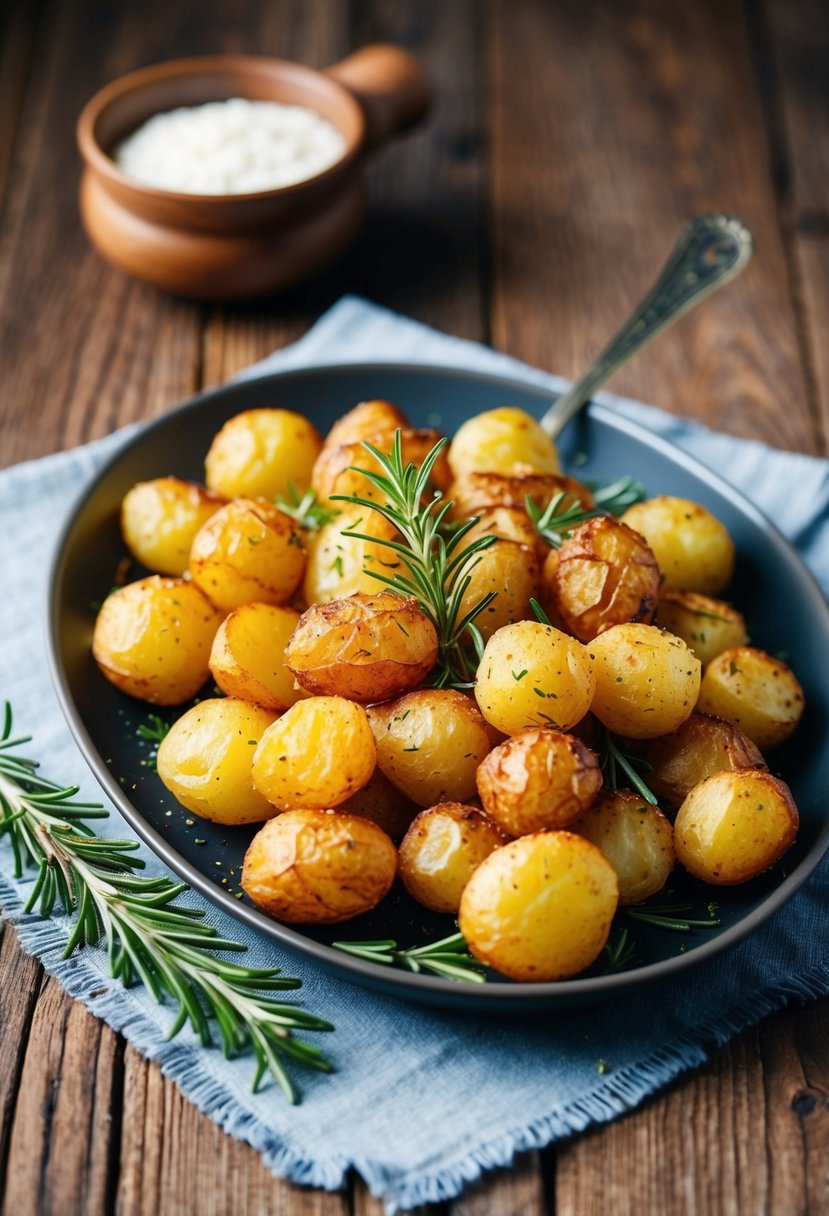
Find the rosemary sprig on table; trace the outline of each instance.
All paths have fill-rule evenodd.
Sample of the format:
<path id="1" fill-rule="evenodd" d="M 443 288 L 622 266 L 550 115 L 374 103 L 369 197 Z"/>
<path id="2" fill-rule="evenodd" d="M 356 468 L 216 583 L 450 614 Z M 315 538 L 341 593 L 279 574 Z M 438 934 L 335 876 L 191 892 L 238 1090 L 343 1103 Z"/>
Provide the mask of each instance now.
<path id="1" fill-rule="evenodd" d="M 471 581 L 471 571 L 483 550 L 495 542 L 495 536 L 483 537 L 467 544 L 463 543 L 475 520 L 469 520 L 447 537 L 441 528 L 453 504 L 439 493 L 427 497 L 430 474 L 447 440 L 442 438 L 431 450 L 419 467 L 403 462 L 401 432 L 397 430 L 391 452 L 386 455 L 367 442 L 362 445 L 381 466 L 382 473 L 357 468 L 380 493 L 382 499 L 375 501 L 355 495 L 334 495 L 331 499 L 374 511 L 386 518 L 403 538 L 399 541 L 371 536 L 352 530 L 343 534 L 386 547 L 400 557 L 406 570 L 390 576 L 375 570 L 366 570 L 371 576 L 400 594 L 415 597 L 436 628 L 440 649 L 433 684 L 438 687 L 470 688 L 483 651 L 483 639 L 474 622 L 496 596 L 490 592 L 461 616 L 461 603 Z"/>
<path id="2" fill-rule="evenodd" d="M 324 506 L 318 502 L 314 490 L 308 489 L 302 496 L 294 485 L 289 481 L 287 497 L 283 496 L 275 498 L 275 505 L 284 513 L 290 516 L 306 531 L 316 531 L 332 521 L 339 515 L 339 511 Z"/>
<path id="3" fill-rule="evenodd" d="M 575 527 L 592 518 L 603 515 L 619 515 L 636 502 L 641 501 L 645 493 L 643 485 L 627 475 L 607 486 L 597 488 L 594 493 L 594 507 L 587 508 L 576 498 L 564 491 L 555 495 L 543 510 L 528 496 L 525 500 L 526 511 L 539 535 L 554 548 L 559 548 Z"/>
<path id="4" fill-rule="evenodd" d="M 386 939 L 356 942 L 333 942 L 333 946 L 341 951 L 371 962 L 387 965 L 403 967 L 415 973 L 429 972 L 444 978 L 476 983 L 484 983 L 486 965 L 473 958 L 462 934 L 458 932 L 439 941 L 421 946 L 400 949 L 394 939 Z"/>
<path id="5" fill-rule="evenodd" d="M 281 975 L 278 968 L 249 968 L 216 956 L 215 951 L 238 952 L 247 949 L 241 943 L 220 937 L 213 927 L 201 921 L 203 912 L 174 902 L 189 887 L 165 877 L 136 875 L 145 863 L 134 855 L 138 841 L 97 837 L 87 821 L 108 817 L 100 805 L 74 801 L 78 786 L 60 787 L 38 775 L 36 764 L 17 753 L 30 737 L 12 738 L 12 713 L 7 703 L 0 738 L 0 834 L 10 838 L 16 879 L 22 877 L 27 864 L 39 868 L 25 909 L 49 918 L 57 907 L 76 918 L 63 954 L 68 958 L 78 947 L 105 944 L 112 976 L 127 986 L 141 981 L 158 1003 L 171 999 L 179 1008 L 169 1035 L 172 1039 L 188 1022 L 204 1046 L 212 1045 L 217 1034 L 226 1057 L 251 1049 L 256 1059 L 254 1091 L 268 1072 L 293 1102 L 298 1094 L 285 1065 L 289 1059 L 324 1072 L 331 1068 L 320 1049 L 294 1036 L 294 1031 L 331 1031 L 331 1024 L 293 1004 L 277 1001 L 269 992 L 298 988 L 302 981 Z"/>

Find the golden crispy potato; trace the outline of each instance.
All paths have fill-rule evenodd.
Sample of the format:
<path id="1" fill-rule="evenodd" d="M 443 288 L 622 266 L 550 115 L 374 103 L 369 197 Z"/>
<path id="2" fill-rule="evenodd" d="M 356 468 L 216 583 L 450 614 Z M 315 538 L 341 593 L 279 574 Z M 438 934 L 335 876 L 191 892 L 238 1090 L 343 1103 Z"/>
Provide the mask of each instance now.
<path id="1" fill-rule="evenodd" d="M 124 497 L 120 511 L 121 528 L 125 543 L 134 557 L 151 571 L 180 577 L 187 568 L 192 541 L 200 528 L 226 501 L 224 497 L 196 484 L 173 477 L 164 477 L 135 484 Z"/>
<path id="2" fill-rule="evenodd" d="M 549 725 L 558 730 L 567 730 L 578 722 L 589 710 L 595 689 L 592 658 L 582 644 L 551 626 L 535 621 L 524 621 L 508 625 L 497 631 L 488 641 L 477 673 L 475 697 L 486 720 L 497 729 L 507 734 L 516 734 L 529 727 Z"/>
<path id="3" fill-rule="evenodd" d="M 596 689 L 591 708 L 596 717 L 611 731 L 634 738 L 653 738 L 676 731 L 693 711 L 699 693 L 701 664 L 682 640 L 651 625 L 630 623 L 613 626 L 589 643 L 588 649 L 594 660 Z"/>
<path id="4" fill-rule="evenodd" d="M 493 749 L 480 765 L 477 775 L 478 791 L 485 810 L 509 836 L 515 837 L 542 830 L 568 827 L 584 813 L 593 801 L 602 785 L 602 775 L 597 758 L 586 745 L 573 736 L 545 728 L 525 731 L 508 739 Z"/>
<path id="5" fill-rule="evenodd" d="M 214 639 L 209 660 L 211 673 L 218 687 L 227 695 L 251 702 L 270 710 L 283 711 L 306 695 L 295 687 L 294 678 L 285 661 L 285 648 L 299 621 L 299 614 L 290 608 L 259 603 L 249 603 L 238 608 L 223 621 Z"/>
<path id="6" fill-rule="evenodd" d="M 405 599 L 388 591 L 373 595 L 360 594 L 320 605 L 313 605 L 303 614 L 286 652 L 287 663 L 301 686 L 311 693 L 337 695 L 365 703 L 393 697 L 419 684 L 437 661 L 438 641 L 434 627 L 414 598 Z"/>
<path id="7" fill-rule="evenodd" d="M 667 591 L 662 594 L 657 607 L 656 624 L 683 639 L 705 666 L 726 649 L 744 645 L 747 640 L 744 617 L 725 602 L 693 592 Z"/>
<path id="8" fill-rule="evenodd" d="M 492 851 L 505 843 L 507 838 L 487 816 L 476 808 L 450 801 L 425 810 L 414 819 L 401 844 L 399 852 L 399 871 L 401 879 L 412 897 L 434 911 L 457 914 L 463 890 L 475 869 Z"/>
<path id="9" fill-rule="evenodd" d="M 283 811 L 297 808 L 326 809 L 335 807 L 349 798 L 368 782 L 375 768 L 377 751 L 364 708 L 341 697 L 313 697 L 296 703 L 264 732 L 253 754 L 253 784 L 269 801 Z"/>
<path id="10" fill-rule="evenodd" d="M 190 572 L 193 582 L 220 608 L 227 613 L 246 603 L 259 602 L 279 605 L 289 601 L 302 580 L 306 559 L 300 529 L 293 519 L 264 500 L 238 498 L 219 510 L 199 531 L 193 541 L 190 558 Z"/>
<path id="11" fill-rule="evenodd" d="M 559 473 L 560 465 L 555 445 L 536 419 L 524 411 L 513 407 L 501 407 L 474 416 L 461 425 L 453 438 L 449 453 L 449 464 L 455 479 L 473 472 L 513 473 L 518 465 L 538 473 Z"/>
<path id="12" fill-rule="evenodd" d="M 537 597 L 539 592 L 539 570 L 537 558 L 533 549 L 509 540 L 499 539 L 477 555 L 467 572 L 471 581 L 461 600 L 458 616 L 460 620 L 490 592 L 495 592 L 495 598 L 475 619 L 475 624 L 486 641 L 497 629 L 516 621 L 534 618 L 529 602 L 531 597 Z"/>
<path id="13" fill-rule="evenodd" d="M 356 793 L 338 805 L 338 812 L 356 815 L 374 822 L 395 841 L 403 837 L 420 808 L 391 783 L 378 766 L 368 782 Z"/>
<path id="14" fill-rule="evenodd" d="M 632 505 L 622 516 L 622 521 L 644 536 L 651 547 L 664 577 L 664 589 L 694 591 L 709 595 L 718 593 L 728 584 L 733 572 L 735 556 L 734 545 L 725 527 L 703 506 L 683 498 L 660 496 Z"/>
<path id="15" fill-rule="evenodd" d="M 365 819 L 337 812 L 312 809 L 295 809 L 272 820 L 256 834 L 245 855 L 241 886 L 251 900 L 272 917 L 286 923 L 333 924 L 352 918 L 375 907 L 390 889 L 396 873 L 397 853 L 393 843 L 379 827 Z"/>
<path id="16" fill-rule="evenodd" d="M 391 403 L 383 400 L 371 400 L 359 403 L 335 422 L 325 439 L 325 446 L 330 447 L 361 442 L 367 440 L 378 446 L 374 441 L 382 436 L 393 437 L 395 430 L 409 428 L 410 424 L 405 414 Z"/>
<path id="17" fill-rule="evenodd" d="M 154 575 L 129 584 L 110 594 L 104 602 L 95 622 L 92 651 L 99 668 L 109 681 L 128 695 L 159 705 L 176 705 L 188 700 L 197 693 L 208 677 L 208 661 L 212 641 L 221 621 L 221 615 L 197 587 L 185 580 Z"/>
<path id="18" fill-rule="evenodd" d="M 335 445 L 325 444 L 314 465 L 311 483 L 319 501 L 336 507 L 342 504 L 331 501 L 333 495 L 354 495 L 374 501 L 384 497 L 359 470 L 366 470 L 373 473 L 382 473 L 382 468 L 377 459 L 365 448 L 363 440 Z M 419 467 L 440 438 L 440 433 L 432 429 L 402 428 L 401 434 L 403 464 L 413 463 Z M 447 489 L 451 478 L 443 449 L 432 470 L 430 484 L 441 491 Z M 395 432 L 372 436 L 365 441 L 386 455 L 392 451 Z"/>
<path id="19" fill-rule="evenodd" d="M 647 773 L 647 783 L 659 799 L 675 809 L 683 802 L 693 787 L 715 773 L 728 770 L 765 769 L 766 765 L 758 748 L 738 726 L 723 719 L 695 712 L 674 733 L 647 742 L 641 754 L 650 766 Z"/>
<path id="20" fill-rule="evenodd" d="M 539 507 L 546 507 L 555 496 L 563 492 L 587 509 L 594 505 L 594 499 L 589 489 L 573 478 L 560 474 L 543 474 L 525 470 L 509 474 L 489 472 L 469 472 L 454 480 L 449 489 L 449 497 L 454 503 L 452 514 L 454 518 L 465 519 L 499 508 L 524 509 L 528 495 Z"/>
<path id="21" fill-rule="evenodd" d="M 583 838 L 568 831 L 547 831 L 524 836 L 491 853 L 473 873 L 462 895 L 458 923 L 473 955 L 499 972 L 519 981 L 554 981 L 577 974 L 593 962 L 605 944 L 618 901 L 618 884 L 614 869 L 598 848 Z"/>
<path id="22" fill-rule="evenodd" d="M 783 742 L 791 736 L 800 721 L 804 706 L 804 698 L 801 686 L 789 667 L 761 650 L 749 647 L 736 647 L 723 652 L 708 665 L 701 686 L 697 708 L 702 712 L 712 714 L 736 723 L 761 750 L 765 751 Z"/>
<path id="23" fill-rule="evenodd" d="M 397 572 L 405 572 L 399 554 L 378 542 L 383 539 L 400 541 L 400 537 L 393 525 L 375 510 L 345 511 L 310 538 L 308 559 L 303 586 L 305 600 L 308 605 L 323 603 L 361 593 L 369 595 L 379 593 L 383 585 L 370 574 L 372 570 L 392 579 Z M 377 537 L 377 541 L 368 541 L 345 535 L 346 532 L 356 532 L 366 536 Z"/>
<path id="24" fill-rule="evenodd" d="M 157 750 L 157 770 L 161 781 L 183 806 L 201 817 L 221 824 L 238 825 L 267 820 L 278 812 L 254 786 L 252 779 L 252 763 L 255 747 L 266 730 L 275 720 L 275 714 L 259 707 L 231 697 L 204 700 L 185 712 L 172 726 Z"/>
<path id="25" fill-rule="evenodd" d="M 311 481 L 311 470 L 322 445 L 322 439 L 308 419 L 292 411 L 275 408 L 263 408 L 244 411 L 227 421 L 214 438 L 205 461 L 207 487 L 229 497 L 263 498 L 270 499 L 287 496 L 291 485 L 300 493 L 308 489 Z"/>
<path id="26" fill-rule="evenodd" d="M 750 880 L 772 866 L 792 844 L 796 836 L 799 822 L 798 812 L 788 786 L 768 772 L 744 770 L 722 772 L 709 777 L 690 792 L 677 813 L 674 830 L 676 851 L 679 861 L 692 875 L 714 884 L 731 885 Z"/>
<path id="27" fill-rule="evenodd" d="M 446 689 L 431 689 L 409 693 L 395 700 L 369 707 L 368 716 L 377 746 L 377 763 L 389 780 L 422 808 L 449 801 L 466 802 L 476 794 L 475 774 L 478 766 L 495 742 L 492 733 L 474 703 L 460 692 Z"/>
<path id="28" fill-rule="evenodd" d="M 540 560 L 550 551 L 548 545 L 540 538 L 524 508 L 495 506 L 481 511 L 466 537 L 468 543 L 485 536 L 493 535 L 502 539 L 514 542 L 534 552 Z"/>
<path id="29" fill-rule="evenodd" d="M 659 809 L 644 802 L 639 795 L 629 790 L 603 791 L 573 830 L 599 847 L 614 869 L 618 878 L 620 906 L 639 903 L 662 890 L 674 866 L 675 857 L 671 824 Z"/>
<path id="30" fill-rule="evenodd" d="M 613 625 L 629 621 L 651 622 L 655 612 L 661 575 L 652 550 L 643 537 L 616 519 L 606 516 L 592 519 L 578 526 L 561 545 L 550 586 L 557 617 L 564 622 L 566 630 L 585 643 Z"/>

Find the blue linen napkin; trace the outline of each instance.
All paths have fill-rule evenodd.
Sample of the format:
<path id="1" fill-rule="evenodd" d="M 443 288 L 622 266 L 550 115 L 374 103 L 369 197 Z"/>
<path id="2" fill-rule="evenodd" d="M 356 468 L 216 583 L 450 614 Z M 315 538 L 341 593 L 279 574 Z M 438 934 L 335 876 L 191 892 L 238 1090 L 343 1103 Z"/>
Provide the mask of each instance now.
<path id="1" fill-rule="evenodd" d="M 0 900 L 26 948 L 75 996 L 158 1063 L 188 1097 L 229 1132 L 251 1143 L 275 1172 L 301 1183 L 337 1189 L 353 1166 L 391 1211 L 455 1196 L 484 1170 L 508 1164 L 518 1151 L 539 1147 L 626 1112 L 682 1072 L 704 1061 L 712 1048 L 793 998 L 804 999 L 829 992 L 829 966 L 823 941 L 829 880 L 826 862 L 799 895 L 746 943 L 669 985 L 609 1007 L 533 1022 L 461 1016 L 416 1007 L 342 983 L 242 926 L 193 895 L 222 933 L 247 942 L 250 964 L 278 964 L 303 979 L 302 1002 L 337 1025 L 335 1034 L 319 1039 L 337 1069 L 333 1076 L 301 1075 L 303 1105 L 290 1108 L 274 1086 L 252 1096 L 250 1059 L 225 1061 L 217 1051 L 203 1051 L 188 1032 L 167 1043 L 172 1014 L 139 988 L 126 991 L 107 978 L 106 961 L 97 949 L 61 960 L 67 924 L 21 913 L 31 881 L 13 882 L 8 845 L 0 846 Z M 41 635 L 47 564 L 58 528 L 82 484 L 135 428 L 80 448 L 0 472 L 0 564 L 4 593 L 0 599 L 0 698 L 12 700 L 18 731 L 34 734 L 30 751 L 41 758 L 46 776 L 78 783 L 89 800 L 101 799 L 61 716 L 46 668 Z M 644 405 L 605 394 L 600 398 L 719 470 L 777 520 L 827 590 L 829 586 L 829 463 L 717 434 Z M 357 299 L 347 297 L 325 315 L 303 340 L 243 373 L 248 376 L 320 362 L 406 360 L 502 373 L 559 391 L 566 382 L 472 343 L 450 338 Z M 114 809 L 99 830 L 119 836 L 130 832 Z M 600 1057 L 609 1065 L 606 1075 L 596 1070 Z M 145 852 L 150 870 L 162 868 Z"/>

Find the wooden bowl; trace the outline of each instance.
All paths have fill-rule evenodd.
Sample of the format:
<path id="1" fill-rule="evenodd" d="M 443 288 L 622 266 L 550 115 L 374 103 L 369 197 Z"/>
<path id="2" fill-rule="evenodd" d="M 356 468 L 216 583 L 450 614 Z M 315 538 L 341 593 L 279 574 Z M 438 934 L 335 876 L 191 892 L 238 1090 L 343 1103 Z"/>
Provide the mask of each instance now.
<path id="1" fill-rule="evenodd" d="M 85 164 L 80 190 L 80 213 L 89 238 L 102 255 L 122 270 L 172 292 L 199 299 L 242 299 L 277 291 L 305 280 L 341 254 L 355 236 L 366 213 L 362 165 L 364 154 L 424 117 L 429 105 L 429 88 L 419 63 L 399 47 L 381 44 L 366 47 L 322 73 L 289 61 L 249 55 L 219 55 L 177 60 L 141 69 L 110 83 L 89 101 L 78 120 L 77 139 Z M 152 187 L 130 178 L 117 167 L 110 154 L 119 141 L 156 113 L 236 96 L 308 106 L 336 125 L 343 135 L 346 147 L 337 163 L 310 179 L 276 189 L 247 194 L 217 195 L 191 194 Z"/>

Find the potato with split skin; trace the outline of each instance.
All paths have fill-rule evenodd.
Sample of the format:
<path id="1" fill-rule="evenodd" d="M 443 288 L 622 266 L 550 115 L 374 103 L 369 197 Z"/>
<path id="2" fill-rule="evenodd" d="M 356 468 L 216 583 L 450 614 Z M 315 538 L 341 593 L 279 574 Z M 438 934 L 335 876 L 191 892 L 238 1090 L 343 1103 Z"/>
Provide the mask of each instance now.
<path id="1" fill-rule="evenodd" d="M 475 624 L 486 642 L 499 628 L 516 621 L 534 618 L 529 602 L 531 598 L 537 598 L 539 591 L 539 566 L 534 550 L 510 540 L 498 539 L 475 557 L 466 572 L 470 580 L 469 585 L 461 599 L 458 615 L 459 621 L 492 591 L 496 596 L 475 619 Z"/>
<path id="2" fill-rule="evenodd" d="M 671 807 L 678 808 L 693 788 L 708 777 L 720 771 L 752 769 L 763 770 L 767 767 L 759 749 L 736 724 L 710 715 L 695 712 L 673 733 L 647 742 L 641 754 L 648 764 L 647 783 L 659 799 Z"/>
<path id="3" fill-rule="evenodd" d="M 458 478 L 472 472 L 513 473 L 518 466 L 540 473 L 559 473 L 560 465 L 555 444 L 536 419 L 524 411 L 513 407 L 501 407 L 478 414 L 463 423 L 454 436 L 449 453 L 449 463 L 454 477 Z"/>
<path id="4" fill-rule="evenodd" d="M 342 504 L 331 500 L 336 496 L 356 496 L 374 501 L 383 499 L 384 495 L 366 477 L 362 470 L 377 474 L 383 474 L 381 463 L 363 446 L 367 442 L 385 455 L 392 451 L 396 432 L 370 437 L 366 440 L 325 446 L 320 453 L 314 465 L 311 482 L 314 491 L 322 504 L 336 507 Z M 411 463 L 420 466 L 441 437 L 435 429 L 401 428 L 402 457 L 404 465 Z M 430 483 L 436 489 L 445 490 L 451 481 L 444 448 L 432 468 Z"/>
<path id="5" fill-rule="evenodd" d="M 764 752 L 782 743 L 793 734 L 803 713 L 804 697 L 802 688 L 794 674 L 786 664 L 759 649 L 750 647 L 735 647 L 720 654 L 707 667 L 699 694 L 698 710 L 733 721 Z"/>
<path id="6" fill-rule="evenodd" d="M 679 809 L 674 826 L 675 843 L 678 860 L 694 877 L 719 885 L 732 885 L 750 880 L 771 867 L 795 841 L 799 822 L 798 812 L 788 786 L 768 772 L 743 770 L 716 773 L 693 788 Z"/>
<path id="7" fill-rule="evenodd" d="M 405 834 L 419 809 L 417 805 L 390 782 L 378 766 L 369 780 L 360 790 L 338 805 L 338 811 L 362 817 L 378 825 L 392 840 L 400 840 Z"/>
<path id="8" fill-rule="evenodd" d="M 701 664 L 682 640 L 651 625 L 628 623 L 612 626 L 587 645 L 594 660 L 596 689 L 591 708 L 596 717 L 612 732 L 637 739 L 654 738 L 677 730 L 694 709 L 700 686 Z"/>
<path id="9" fill-rule="evenodd" d="M 296 808 L 325 809 L 336 807 L 361 789 L 371 779 L 376 763 L 376 748 L 365 710 L 359 705 L 340 697 L 312 697 L 295 704 L 263 732 L 253 756 L 252 767 L 253 784 L 267 800 L 283 811 Z"/>
<path id="10" fill-rule="evenodd" d="M 172 726 L 158 748 L 157 769 L 161 781 L 184 807 L 205 819 L 227 825 L 239 825 L 265 821 L 279 812 L 252 784 L 252 762 L 255 749 L 262 735 L 275 720 L 274 713 L 235 698 L 226 697 L 202 701 L 185 712 Z"/>
<path id="11" fill-rule="evenodd" d="M 582 816 L 594 800 L 602 785 L 602 776 L 597 757 L 583 742 L 571 735 L 545 728 L 528 730 L 509 738 L 494 748 L 480 765 L 477 775 L 478 791 L 485 811 L 511 838 L 542 830 L 568 827 Z"/>
<path id="12" fill-rule="evenodd" d="M 125 543 L 133 556 L 150 571 L 180 577 L 187 568 L 192 541 L 200 528 L 227 500 L 221 495 L 207 490 L 198 484 L 170 476 L 137 483 L 127 493 L 122 501 L 120 514 L 121 528 Z"/>
<path id="13" fill-rule="evenodd" d="M 289 601 L 300 584 L 304 572 L 306 557 L 300 529 L 292 518 L 264 500 L 238 498 L 219 510 L 196 534 L 191 550 L 189 567 L 192 580 L 217 607 L 228 613 L 246 603 L 259 602 L 280 605 Z"/>
<path id="14" fill-rule="evenodd" d="M 222 618 L 214 606 L 196 586 L 182 579 L 154 575 L 126 585 L 107 596 L 96 619 L 91 652 L 103 675 L 120 690 L 134 697 L 157 705 L 178 705 L 192 698 L 207 680 L 211 644 Z"/>
<path id="15" fill-rule="evenodd" d="M 475 869 L 495 849 L 506 843 L 507 838 L 493 821 L 477 808 L 451 801 L 424 810 L 414 819 L 401 844 L 399 854 L 399 874 L 408 892 L 417 901 L 436 912 L 457 914 L 463 890 Z"/>
<path id="16" fill-rule="evenodd" d="M 367 440 L 372 442 L 381 437 L 393 437 L 396 429 L 405 429 L 411 426 L 405 414 L 390 402 L 378 399 L 359 403 L 335 422 L 326 436 L 324 446 L 329 447 L 356 443 Z"/>
<path id="17" fill-rule="evenodd" d="M 588 642 L 610 627 L 628 621 L 651 623 L 655 613 L 661 577 L 654 553 L 644 538 L 628 526 L 609 516 L 593 518 L 575 528 L 562 543 L 549 586 L 548 596 L 552 599 L 557 616 L 564 623 L 566 630 L 583 642 Z"/>
<path id="18" fill-rule="evenodd" d="M 236 697 L 275 711 L 283 711 L 307 694 L 297 688 L 285 659 L 285 648 L 293 633 L 300 618 L 299 613 L 287 607 L 256 603 L 244 604 L 224 619 L 215 636 L 210 656 L 210 671 L 217 685 L 226 695 Z"/>
<path id="19" fill-rule="evenodd" d="M 388 591 L 374 595 L 356 594 L 350 597 L 311 607 L 303 614 L 286 651 L 287 663 L 300 685 L 313 694 L 342 696 L 363 703 L 386 700 L 418 685 L 435 664 L 438 656 L 438 640 L 434 626 L 414 598 L 404 598 Z"/>
<path id="20" fill-rule="evenodd" d="M 634 791 L 620 789 L 603 791 L 573 830 L 579 833 L 598 847 L 611 864 L 617 875 L 619 890 L 619 904 L 623 906 L 642 902 L 662 890 L 671 874 L 675 860 L 672 825 L 659 808 L 648 804 Z"/>
<path id="21" fill-rule="evenodd" d="M 245 855 L 241 884 L 248 897 L 267 914 L 282 922 L 292 924 L 336 924 L 373 909 L 389 891 L 397 869 L 397 852 L 392 842 L 378 826 L 368 820 L 338 812 L 314 809 L 295 809 L 273 819 L 256 834 Z"/>
<path id="22" fill-rule="evenodd" d="M 618 882 L 614 869 L 598 848 L 584 838 L 569 831 L 547 831 L 520 837 L 490 854 L 473 873 L 462 895 L 458 923 L 473 955 L 502 974 L 519 981 L 553 981 L 568 978 L 589 967 L 604 947 L 618 902 Z"/>
<path id="23" fill-rule="evenodd" d="M 391 523 L 375 510 L 357 510 L 343 512 L 313 535 L 308 543 L 308 559 L 303 586 L 304 597 L 307 605 L 325 603 L 360 593 L 371 595 L 381 592 L 383 584 L 371 574 L 372 570 L 389 578 L 405 571 L 401 557 L 381 541 L 400 541 L 400 535 Z M 347 535 L 350 531 L 377 539 L 365 540 Z"/>
<path id="24" fill-rule="evenodd" d="M 291 487 L 300 494 L 309 489 L 313 464 L 322 447 L 322 439 L 308 419 L 294 411 L 278 408 L 259 408 L 242 412 L 229 419 L 215 436 L 208 452 L 205 463 L 207 486 L 229 498 L 236 497 L 272 499 L 289 496 Z"/>
<path id="25" fill-rule="evenodd" d="M 578 481 L 563 474 L 543 474 L 525 470 L 511 473 L 481 472 L 471 471 L 453 480 L 447 495 L 453 501 L 452 516 L 457 519 L 467 519 L 497 508 L 524 509 L 528 496 L 543 510 L 555 496 L 565 493 L 567 502 L 576 501 L 585 509 L 594 507 L 594 498 L 589 489 Z"/>
<path id="26" fill-rule="evenodd" d="M 664 589 L 698 592 L 707 595 L 716 595 L 729 583 L 733 572 L 735 556 L 734 544 L 723 524 L 709 511 L 699 504 L 683 498 L 668 496 L 659 496 L 633 505 L 621 517 L 622 521 L 645 537 L 652 549 L 664 578 Z"/>
<path id="27" fill-rule="evenodd" d="M 586 648 L 577 640 L 550 626 L 537 621 L 522 621 L 500 628 L 488 641 L 476 675 L 475 697 L 486 720 L 498 730 L 511 736 L 531 727 L 547 725 L 564 732 L 574 725 L 590 710 L 595 688 L 593 662 Z"/>
<path id="28" fill-rule="evenodd" d="M 429 807 L 442 802 L 466 802 L 476 794 L 476 770 L 496 740 L 473 701 L 458 691 L 446 689 L 429 689 L 409 693 L 395 700 L 372 706 L 367 711 L 376 744 L 378 765 L 391 782 L 420 807 Z"/>
<path id="29" fill-rule="evenodd" d="M 723 601 L 693 592 L 667 591 L 661 595 L 657 608 L 656 623 L 662 628 L 682 638 L 705 666 L 726 649 L 744 645 L 747 641 L 745 620 L 739 612 Z"/>

